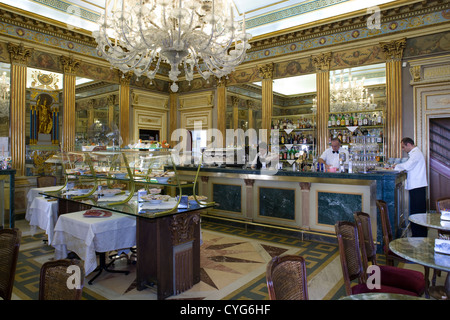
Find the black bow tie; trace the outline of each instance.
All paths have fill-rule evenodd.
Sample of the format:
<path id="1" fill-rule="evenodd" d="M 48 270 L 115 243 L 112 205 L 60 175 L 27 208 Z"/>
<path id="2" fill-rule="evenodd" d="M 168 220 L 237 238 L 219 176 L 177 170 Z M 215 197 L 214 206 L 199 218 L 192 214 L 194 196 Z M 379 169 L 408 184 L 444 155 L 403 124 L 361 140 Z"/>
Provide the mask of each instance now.
<path id="1" fill-rule="evenodd" d="M 332 151 L 333 155 L 335 153 L 339 154 L 339 151 Z"/>

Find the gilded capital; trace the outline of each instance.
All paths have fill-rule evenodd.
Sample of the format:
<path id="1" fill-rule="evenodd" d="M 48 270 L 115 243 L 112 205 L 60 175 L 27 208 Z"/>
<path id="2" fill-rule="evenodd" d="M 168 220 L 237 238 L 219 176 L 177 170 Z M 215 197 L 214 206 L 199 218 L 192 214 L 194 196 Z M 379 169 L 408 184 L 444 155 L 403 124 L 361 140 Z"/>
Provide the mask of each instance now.
<path id="1" fill-rule="evenodd" d="M 239 98 L 235 96 L 231 96 L 231 100 L 233 108 L 234 107 L 238 107 L 240 99 Z"/>
<path id="2" fill-rule="evenodd" d="M 389 41 L 391 42 L 380 42 L 380 46 L 385 56 L 387 62 L 388 61 L 399 61 L 401 60 L 403 56 L 403 52 L 406 46 L 406 38 L 402 38 L 404 39 Z"/>
<path id="3" fill-rule="evenodd" d="M 273 78 L 274 64 L 272 63 L 268 63 L 270 64 L 260 65 L 259 64 L 258 69 L 260 74 L 263 78 L 264 79 L 271 79 Z"/>
<path id="4" fill-rule="evenodd" d="M 71 57 L 62 56 L 60 57 L 60 61 L 61 63 L 63 68 L 63 72 L 66 74 L 70 74 L 74 75 L 78 69 L 80 65 L 80 61 L 76 60 Z"/>
<path id="5" fill-rule="evenodd" d="M 8 43 L 7 47 L 8 51 L 10 54 L 11 61 L 14 65 L 15 64 L 27 65 L 28 59 L 31 55 L 32 54 L 34 49 L 29 48 L 25 48 L 23 44 L 17 45 L 16 45 L 12 43 Z"/>
<path id="6" fill-rule="evenodd" d="M 323 53 L 317 56 L 312 57 L 312 61 L 314 66 L 315 66 L 317 72 L 324 71 L 329 71 L 332 54 L 333 53 L 329 52 L 327 53 Z"/>
<path id="7" fill-rule="evenodd" d="M 123 72 L 119 70 L 119 79 L 120 85 L 125 86 L 129 86 L 130 84 L 131 77 L 132 77 L 134 73 L 132 71 L 126 72 L 128 73 L 123 73 Z"/>

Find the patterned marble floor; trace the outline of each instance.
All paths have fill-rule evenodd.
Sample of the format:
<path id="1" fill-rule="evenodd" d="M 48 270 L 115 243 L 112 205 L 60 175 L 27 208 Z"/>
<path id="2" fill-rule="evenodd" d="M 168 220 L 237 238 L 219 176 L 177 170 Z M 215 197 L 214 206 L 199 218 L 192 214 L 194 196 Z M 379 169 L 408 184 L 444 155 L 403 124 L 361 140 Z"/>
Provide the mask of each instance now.
<path id="1" fill-rule="evenodd" d="M 178 300 L 182 299 L 193 300 L 260 300 L 269 299 L 265 282 L 265 271 L 267 263 L 275 256 L 283 254 L 300 254 L 307 260 L 308 287 L 310 300 L 336 300 L 344 295 L 342 274 L 337 246 L 330 244 L 302 240 L 295 238 L 247 230 L 210 223 L 202 223 L 201 267 L 201 281 L 186 292 L 176 296 L 171 296 L 167 300 Z M 23 237 L 27 237 L 26 242 L 21 244 L 21 254 L 17 268 L 13 300 L 37 300 L 40 267 L 44 262 L 53 259 L 54 249 L 43 243 L 44 234 L 40 230 L 33 238 L 26 220 L 19 220 L 16 225 L 23 231 Z M 95 273 L 88 274 L 83 291 L 83 299 L 90 300 L 156 300 L 156 288 L 150 288 L 140 291 L 136 290 L 135 277 L 135 265 L 123 259 L 115 262 L 115 268 L 129 270 L 130 274 L 126 275 L 103 272 L 90 286 L 87 282 Z M 401 265 L 407 268 L 423 271 L 422 267 L 413 264 Z M 437 280 L 443 283 L 443 276 Z"/>

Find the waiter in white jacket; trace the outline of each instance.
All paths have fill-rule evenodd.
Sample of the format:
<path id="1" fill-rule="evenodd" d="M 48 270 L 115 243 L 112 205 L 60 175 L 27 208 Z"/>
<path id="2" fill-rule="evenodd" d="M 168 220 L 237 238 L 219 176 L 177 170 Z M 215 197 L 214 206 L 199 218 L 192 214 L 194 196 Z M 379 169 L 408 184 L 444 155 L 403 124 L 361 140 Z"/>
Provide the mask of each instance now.
<path id="1" fill-rule="evenodd" d="M 426 198 L 427 194 L 426 191 L 427 183 L 425 159 L 421 151 L 414 143 L 412 139 L 407 137 L 402 139 L 401 144 L 402 150 L 408 153 L 409 158 L 406 162 L 395 165 L 394 169 L 398 171 L 407 170 L 407 176 L 406 185 L 405 189 L 409 191 L 409 204 L 410 214 L 421 213 L 426 213 Z M 427 237 L 427 228 L 413 223 L 411 223 L 412 237 Z"/>

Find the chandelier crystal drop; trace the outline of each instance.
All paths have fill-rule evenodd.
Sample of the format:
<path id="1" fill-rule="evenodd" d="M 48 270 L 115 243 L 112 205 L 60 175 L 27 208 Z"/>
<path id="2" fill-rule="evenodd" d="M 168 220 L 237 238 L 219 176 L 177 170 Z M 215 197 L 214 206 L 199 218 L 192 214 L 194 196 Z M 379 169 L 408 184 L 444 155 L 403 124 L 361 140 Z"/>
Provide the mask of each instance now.
<path id="1" fill-rule="evenodd" d="M 232 7 L 224 0 L 106 0 L 105 7 L 105 13 L 98 21 L 99 29 L 92 33 L 98 44 L 98 48 L 102 54 L 113 66 L 125 73 L 131 71 L 138 77 L 145 76 L 154 80 L 162 61 L 170 64 L 169 78 L 173 83 L 171 87 L 173 92 L 179 91 L 177 83 L 182 67 L 186 81 L 192 81 L 196 70 L 206 81 L 212 74 L 218 78 L 229 75 L 245 58 L 246 52 L 250 47 L 249 42 L 251 35 L 245 31 L 245 17 L 241 27 L 234 19 Z"/>

